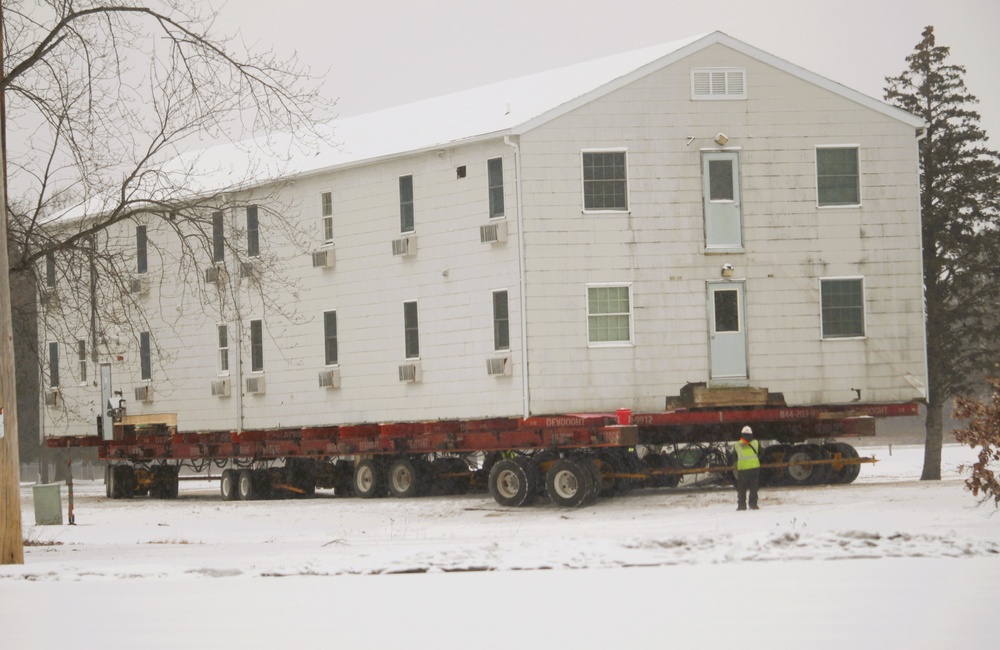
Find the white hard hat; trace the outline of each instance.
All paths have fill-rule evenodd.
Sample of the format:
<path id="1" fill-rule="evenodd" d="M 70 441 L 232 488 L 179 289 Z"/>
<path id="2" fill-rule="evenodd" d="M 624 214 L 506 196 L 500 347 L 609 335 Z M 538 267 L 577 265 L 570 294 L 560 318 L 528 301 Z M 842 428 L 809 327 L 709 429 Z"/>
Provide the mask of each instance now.
<path id="1" fill-rule="evenodd" d="M 744 426 L 741 432 L 743 434 L 748 434 L 752 435 L 752 430 L 750 426 Z"/>

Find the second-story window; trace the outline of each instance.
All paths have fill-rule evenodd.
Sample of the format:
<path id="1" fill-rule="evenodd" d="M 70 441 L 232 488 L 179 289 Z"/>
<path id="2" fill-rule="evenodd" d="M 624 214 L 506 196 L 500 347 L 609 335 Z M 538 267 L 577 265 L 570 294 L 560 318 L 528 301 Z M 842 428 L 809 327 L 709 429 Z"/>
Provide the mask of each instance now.
<path id="1" fill-rule="evenodd" d="M 247 253 L 248 257 L 258 257 L 260 253 L 259 250 L 259 233 L 258 210 L 258 206 L 253 205 L 246 207 L 247 248 Z"/>
<path id="2" fill-rule="evenodd" d="M 861 205 L 859 167 L 859 150 L 857 146 L 825 146 L 816 148 L 817 200 L 818 206 L 856 206 Z"/>
<path id="3" fill-rule="evenodd" d="M 582 151 L 584 203 L 584 210 L 605 211 L 628 211 L 626 152 L 622 151 Z"/>
<path id="4" fill-rule="evenodd" d="M 333 217 L 332 192 L 321 192 L 320 198 L 321 208 L 321 225 L 323 237 L 323 241 L 326 243 L 332 242 L 334 238 L 333 229 Z"/>
<path id="5" fill-rule="evenodd" d="M 213 262 L 220 263 L 225 261 L 225 249 L 224 226 L 223 214 L 222 211 L 213 213 L 212 218 L 212 240 Z"/>
<path id="6" fill-rule="evenodd" d="M 136 225 L 136 267 L 137 273 L 146 273 L 148 269 L 147 258 L 147 227 L 144 225 Z"/>
<path id="7" fill-rule="evenodd" d="M 263 354 L 263 333 L 261 320 L 250 320 L 250 327 L 251 349 L 251 372 L 262 372 L 264 369 Z"/>
<path id="8" fill-rule="evenodd" d="M 501 157 L 487 160 L 489 204 L 489 218 L 496 218 L 504 216 L 505 207 L 504 202 L 503 171 L 503 161 Z"/>
<path id="9" fill-rule="evenodd" d="M 414 209 L 413 186 L 413 179 L 412 175 L 408 175 L 399 177 L 400 226 L 402 233 L 410 233 L 415 231 Z"/>

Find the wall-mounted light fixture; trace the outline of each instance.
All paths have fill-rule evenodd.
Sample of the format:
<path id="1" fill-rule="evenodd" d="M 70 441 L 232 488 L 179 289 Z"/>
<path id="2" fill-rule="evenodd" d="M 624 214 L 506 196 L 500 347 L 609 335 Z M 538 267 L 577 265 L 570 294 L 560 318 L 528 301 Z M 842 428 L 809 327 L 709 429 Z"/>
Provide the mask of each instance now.
<path id="1" fill-rule="evenodd" d="M 721 277 L 730 278 L 734 275 L 734 268 L 731 264 L 727 263 L 722 266 L 721 274 L 723 276 Z"/>
<path id="2" fill-rule="evenodd" d="M 715 136 L 714 141 L 718 146 L 723 146 L 728 143 L 729 139 L 724 133 L 720 132 Z"/>

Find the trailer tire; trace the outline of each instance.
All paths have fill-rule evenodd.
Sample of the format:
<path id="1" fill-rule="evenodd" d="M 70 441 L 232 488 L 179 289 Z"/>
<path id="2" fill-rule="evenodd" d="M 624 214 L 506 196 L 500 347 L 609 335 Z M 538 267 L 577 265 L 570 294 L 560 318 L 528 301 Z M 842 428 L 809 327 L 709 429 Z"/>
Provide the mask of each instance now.
<path id="1" fill-rule="evenodd" d="M 220 480 L 220 491 L 223 501 L 229 501 L 238 500 L 239 496 L 238 490 L 239 476 L 236 470 L 230 468 L 223 470 Z"/>
<path id="2" fill-rule="evenodd" d="M 827 472 L 816 470 L 824 465 L 792 465 L 784 468 L 784 475 L 787 482 L 792 485 L 815 485 L 819 483 L 821 478 L 825 478 Z M 800 444 L 792 447 L 786 456 L 785 461 L 791 463 L 806 461 L 824 460 L 825 454 L 818 445 Z"/>
<path id="3" fill-rule="evenodd" d="M 832 484 L 848 484 L 853 482 L 858 476 L 860 472 L 860 464 L 854 464 L 854 463 L 839 465 L 836 463 L 830 465 L 831 471 L 831 475 L 829 481 Z M 830 455 L 839 453 L 842 459 L 854 459 L 859 458 L 859 454 L 854 447 L 846 443 L 840 442 L 832 442 L 824 445 L 824 448 Z"/>
<path id="4" fill-rule="evenodd" d="M 488 481 L 489 490 L 495 501 L 500 505 L 507 507 L 520 507 L 530 505 L 538 491 L 538 483 L 536 469 L 530 462 L 522 462 L 527 459 L 500 459 L 492 465 Z"/>
<path id="5" fill-rule="evenodd" d="M 426 472 L 420 461 L 403 458 L 394 460 L 390 465 L 388 472 L 388 486 L 390 494 L 397 498 L 411 498 L 420 496 L 423 491 L 422 487 L 426 480 Z"/>
<path id="6" fill-rule="evenodd" d="M 774 444 L 762 449 L 760 459 L 762 465 L 776 463 L 780 463 L 784 462 L 790 449 L 789 445 L 781 444 Z M 778 486 L 785 484 L 784 468 L 766 467 L 761 467 L 761 486 Z"/>
<path id="7" fill-rule="evenodd" d="M 253 472 L 248 469 L 239 470 L 237 485 L 239 500 L 244 501 L 254 500 L 258 497 L 256 489 L 256 482 L 254 481 Z"/>
<path id="8" fill-rule="evenodd" d="M 106 464 L 104 470 L 104 476 L 106 496 L 108 499 L 112 498 L 112 488 L 113 482 L 111 469 L 113 466 L 109 464 Z"/>
<path id="9" fill-rule="evenodd" d="M 386 495 L 387 487 L 386 474 L 383 463 L 378 460 L 369 458 L 359 461 L 355 465 L 352 485 L 355 493 L 359 498 L 369 498 L 382 497 Z"/>
<path id="10" fill-rule="evenodd" d="M 594 474 L 586 461 L 572 458 L 564 458 L 556 462 L 546 475 L 546 485 L 549 498 L 559 507 L 579 507 L 589 502 L 591 495 L 597 493 L 599 486 L 595 485 Z"/>
<path id="11" fill-rule="evenodd" d="M 132 498 L 135 492 L 136 482 L 134 470 L 131 466 L 123 465 L 115 465 L 111 467 L 110 475 L 111 481 L 110 491 L 112 499 Z"/>
<path id="12" fill-rule="evenodd" d="M 604 497 L 610 497 L 623 492 L 624 481 L 615 476 L 615 474 L 624 473 L 626 469 L 622 458 L 613 450 L 605 450 L 598 453 L 595 462 L 598 467 L 599 475 L 599 481 L 597 485 L 599 496 Z"/>

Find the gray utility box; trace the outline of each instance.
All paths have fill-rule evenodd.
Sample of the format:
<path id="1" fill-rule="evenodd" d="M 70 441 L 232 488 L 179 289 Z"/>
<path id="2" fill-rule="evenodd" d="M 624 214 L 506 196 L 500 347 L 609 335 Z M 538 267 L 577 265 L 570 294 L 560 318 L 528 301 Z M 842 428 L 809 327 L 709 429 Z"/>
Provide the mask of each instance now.
<path id="1" fill-rule="evenodd" d="M 35 519 L 36 525 L 63 525 L 61 494 L 62 483 L 49 484 L 33 485 L 33 492 Z"/>

